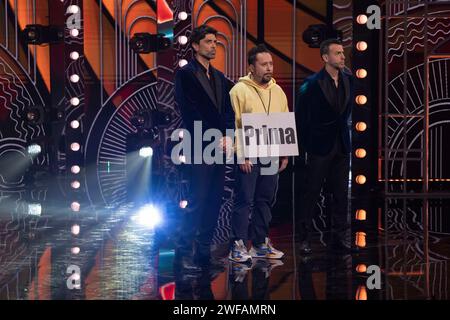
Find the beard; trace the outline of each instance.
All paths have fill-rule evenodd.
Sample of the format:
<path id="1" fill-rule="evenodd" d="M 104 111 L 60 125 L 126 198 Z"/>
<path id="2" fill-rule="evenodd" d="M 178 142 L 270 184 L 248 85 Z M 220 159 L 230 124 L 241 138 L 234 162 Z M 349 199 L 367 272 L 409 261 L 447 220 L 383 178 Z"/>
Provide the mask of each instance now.
<path id="1" fill-rule="evenodd" d="M 206 59 L 209 60 L 214 59 L 216 54 L 215 50 L 214 52 L 203 53 L 199 55 Z"/>
<path id="2" fill-rule="evenodd" d="M 272 75 L 265 75 L 261 78 L 261 82 L 264 84 L 265 84 L 270 82 L 272 78 Z"/>

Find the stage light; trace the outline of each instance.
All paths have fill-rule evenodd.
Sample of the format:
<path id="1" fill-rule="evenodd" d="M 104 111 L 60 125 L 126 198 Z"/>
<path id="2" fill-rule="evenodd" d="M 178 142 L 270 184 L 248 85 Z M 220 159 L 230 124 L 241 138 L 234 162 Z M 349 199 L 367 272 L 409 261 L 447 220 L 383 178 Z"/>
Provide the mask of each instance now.
<path id="1" fill-rule="evenodd" d="M 79 166 L 77 165 L 73 165 L 71 168 L 71 172 L 74 174 L 78 174 L 80 171 L 81 170 Z"/>
<path id="2" fill-rule="evenodd" d="M 366 180 L 366 177 L 363 175 L 357 175 L 355 179 L 357 184 L 361 184 L 359 185 L 365 184 Z"/>
<path id="3" fill-rule="evenodd" d="M 76 97 L 74 97 L 70 99 L 70 101 L 71 105 L 76 106 L 78 106 L 80 102 L 80 100 Z"/>
<path id="4" fill-rule="evenodd" d="M 152 229 L 154 228 L 162 222 L 162 215 L 159 209 L 155 206 L 151 204 L 148 204 L 141 208 L 138 212 L 132 219 L 141 225 Z"/>
<path id="5" fill-rule="evenodd" d="M 78 247 L 72 247 L 71 249 L 71 253 L 74 254 L 75 254 L 75 255 L 80 253 L 80 248 Z"/>
<path id="6" fill-rule="evenodd" d="M 184 36 L 180 36 L 178 37 L 178 41 L 181 45 L 185 45 L 188 41 L 188 38 L 187 37 L 183 35 Z"/>
<path id="7" fill-rule="evenodd" d="M 74 235 L 78 235 L 80 232 L 80 226 L 77 224 L 76 224 L 72 226 L 71 229 L 71 233 Z"/>
<path id="8" fill-rule="evenodd" d="M 358 220 L 362 221 L 366 220 L 367 213 L 366 210 L 362 209 L 358 209 L 356 212 L 356 214 L 355 219 Z"/>
<path id="9" fill-rule="evenodd" d="M 360 285 L 357 290 L 356 295 L 356 300 L 367 300 L 367 290 L 365 286 L 364 285 Z"/>
<path id="10" fill-rule="evenodd" d="M 185 65 L 189 62 L 187 60 L 183 59 L 181 59 L 178 64 L 179 66 L 180 67 L 186 66 Z"/>
<path id="11" fill-rule="evenodd" d="M 42 208 L 41 204 L 37 203 L 29 203 L 27 207 L 28 207 L 28 211 L 27 209 L 28 215 L 38 216 L 41 216 L 42 210 Z"/>
<path id="12" fill-rule="evenodd" d="M 81 184 L 79 184 L 81 183 L 77 180 L 71 182 L 71 187 L 74 189 L 79 189 Z"/>
<path id="13" fill-rule="evenodd" d="M 75 14 L 79 12 L 80 10 L 80 8 L 76 5 L 70 5 L 67 10 L 67 13 Z"/>
<path id="14" fill-rule="evenodd" d="M 188 14 L 184 11 L 182 11 L 178 14 L 178 18 L 183 21 L 187 19 L 188 18 Z"/>
<path id="15" fill-rule="evenodd" d="M 79 53 L 76 51 L 72 51 L 70 54 L 70 58 L 73 60 L 77 60 L 79 57 Z"/>
<path id="16" fill-rule="evenodd" d="M 359 41 L 358 43 L 357 41 L 356 47 L 358 51 L 365 51 L 368 47 L 368 46 L 367 42 L 363 41 Z"/>
<path id="17" fill-rule="evenodd" d="M 153 149 L 149 146 L 145 146 L 147 147 L 141 147 L 139 150 L 139 156 L 144 158 L 151 157 L 153 154 Z"/>
<path id="18" fill-rule="evenodd" d="M 356 130 L 359 132 L 364 132 L 367 128 L 367 124 L 364 122 L 357 122 L 355 126 Z"/>
<path id="19" fill-rule="evenodd" d="M 42 148 L 39 144 L 35 143 L 32 143 L 34 144 L 30 144 L 27 148 L 27 151 L 29 155 L 37 155 L 41 153 L 42 152 Z"/>
<path id="20" fill-rule="evenodd" d="M 366 104 L 367 102 L 367 97 L 364 95 L 359 95 L 357 96 L 356 96 L 355 100 L 357 104 L 362 105 Z"/>
<path id="21" fill-rule="evenodd" d="M 362 14 L 358 15 L 356 19 L 357 23 L 363 25 L 361 24 L 366 24 L 368 20 L 368 18 L 365 14 Z"/>
<path id="22" fill-rule="evenodd" d="M 70 35 L 73 37 L 77 37 L 79 34 L 79 30 L 77 29 L 71 29 L 70 31 Z"/>
<path id="23" fill-rule="evenodd" d="M 366 273 L 367 269 L 367 266 L 364 264 L 358 264 L 356 267 L 356 271 L 359 273 Z"/>
<path id="24" fill-rule="evenodd" d="M 74 74 L 70 76 L 70 81 L 74 83 L 77 83 L 78 82 L 80 78 L 77 74 Z"/>
<path id="25" fill-rule="evenodd" d="M 75 152 L 80 150 L 80 144 L 76 142 L 72 143 L 70 146 L 71 150 Z"/>
<path id="26" fill-rule="evenodd" d="M 80 203 L 75 201 L 71 203 L 71 207 L 72 211 L 77 212 L 80 210 Z"/>
<path id="27" fill-rule="evenodd" d="M 171 40 L 163 34 L 135 33 L 130 40 L 129 44 L 132 50 L 137 53 L 146 53 L 155 52 L 169 48 L 171 45 Z"/>
<path id="28" fill-rule="evenodd" d="M 331 28 L 324 24 L 314 24 L 316 25 L 311 25 L 307 27 L 307 29 L 303 32 L 302 37 L 303 41 L 311 48 L 319 48 L 321 43 L 326 39 L 335 38 L 341 40 L 342 38 L 342 31 Z"/>
<path id="29" fill-rule="evenodd" d="M 181 200 L 179 204 L 180 208 L 185 209 L 187 207 L 188 203 L 188 201 L 186 200 Z"/>
<path id="30" fill-rule="evenodd" d="M 355 153 L 356 157 L 361 159 L 366 157 L 367 153 L 365 149 L 361 148 L 359 148 L 355 150 Z"/>
<path id="31" fill-rule="evenodd" d="M 70 126 L 71 124 L 71 128 L 75 129 L 79 128 L 80 124 L 78 120 L 72 120 Z"/>
<path id="32" fill-rule="evenodd" d="M 355 242 L 356 246 L 361 247 L 366 247 L 366 233 L 364 232 L 356 232 L 356 237 Z"/>
<path id="33" fill-rule="evenodd" d="M 31 25 L 26 25 L 23 31 L 23 36 L 25 44 L 37 45 L 60 42 L 64 39 L 64 34 L 63 29 L 55 26 L 47 26 L 36 24 L 29 24 Z"/>
<path id="34" fill-rule="evenodd" d="M 360 70 L 359 68 L 356 72 L 356 76 L 361 79 L 366 78 L 367 74 L 367 70 L 362 68 Z"/>

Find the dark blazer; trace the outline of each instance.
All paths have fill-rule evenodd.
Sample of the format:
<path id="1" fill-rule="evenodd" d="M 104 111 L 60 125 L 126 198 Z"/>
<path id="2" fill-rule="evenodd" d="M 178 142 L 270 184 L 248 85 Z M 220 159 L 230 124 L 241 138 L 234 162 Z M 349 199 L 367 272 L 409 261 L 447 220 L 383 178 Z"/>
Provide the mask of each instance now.
<path id="1" fill-rule="evenodd" d="M 304 82 L 297 93 L 295 110 L 298 140 L 302 149 L 309 153 L 323 156 L 330 153 L 336 141 L 338 133 L 340 135 L 341 141 L 346 152 L 350 152 L 351 148 L 350 134 L 348 122 L 350 117 L 353 103 L 353 76 L 347 73 L 341 72 L 345 90 L 345 108 L 342 110 L 336 110 L 335 104 L 332 102 L 324 84 L 326 74 L 324 69 L 306 78 Z"/>
<path id="2" fill-rule="evenodd" d="M 224 135 L 226 129 L 234 129 L 235 125 L 235 118 L 229 95 L 230 87 L 230 83 L 221 72 L 214 68 L 210 64 L 210 74 L 214 77 L 217 99 L 214 97 L 214 93 L 211 89 L 208 78 L 197 61 L 194 59 L 176 72 L 175 79 L 175 99 L 182 116 L 185 127 L 191 134 L 193 139 L 193 135 L 194 121 L 202 121 L 202 127 L 203 131 L 212 128 L 220 129 Z"/>

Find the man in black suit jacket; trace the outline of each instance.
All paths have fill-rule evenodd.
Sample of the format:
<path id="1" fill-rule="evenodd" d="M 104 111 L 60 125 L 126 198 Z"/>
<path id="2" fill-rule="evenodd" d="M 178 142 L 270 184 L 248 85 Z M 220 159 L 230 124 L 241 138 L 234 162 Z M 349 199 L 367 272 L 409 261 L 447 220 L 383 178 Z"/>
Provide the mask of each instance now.
<path id="1" fill-rule="evenodd" d="M 300 203 L 300 210 L 296 217 L 296 225 L 299 232 L 301 244 L 299 249 L 304 253 L 311 253 L 311 248 L 309 243 L 314 211 L 321 190 L 326 181 L 326 190 L 332 194 L 333 205 L 332 226 L 337 235 L 334 247 L 346 251 L 350 250 L 349 235 L 350 228 L 348 204 L 349 163 L 351 146 L 349 120 L 353 103 L 353 79 L 351 75 L 344 72 L 345 60 L 343 47 L 339 40 L 329 39 L 321 44 L 320 53 L 325 63 L 325 68 L 305 79 L 299 91 L 295 110 L 298 135 L 301 147 L 305 152 L 305 161 L 306 166 Z"/>
<path id="2" fill-rule="evenodd" d="M 218 129 L 224 136 L 226 129 L 234 129 L 234 112 L 231 105 L 229 93 L 230 83 L 221 72 L 212 67 L 209 61 L 215 58 L 217 42 L 216 36 L 217 31 L 211 27 L 203 25 L 192 30 L 190 42 L 194 52 L 194 58 L 177 72 L 175 78 L 175 98 L 177 105 L 181 112 L 183 122 L 186 129 L 190 134 L 194 156 L 186 161 L 186 174 L 190 184 L 188 201 L 188 205 L 184 212 L 176 246 L 175 267 L 188 271 L 198 272 L 210 265 L 210 246 L 220 210 L 225 178 L 225 163 L 206 164 L 202 156 L 204 148 L 209 143 L 197 142 L 202 148 L 194 148 L 194 139 L 202 139 L 198 135 L 194 137 L 194 122 L 201 123 L 201 136 L 207 129 Z M 232 140 L 223 136 L 218 143 L 223 153 L 231 146 Z"/>

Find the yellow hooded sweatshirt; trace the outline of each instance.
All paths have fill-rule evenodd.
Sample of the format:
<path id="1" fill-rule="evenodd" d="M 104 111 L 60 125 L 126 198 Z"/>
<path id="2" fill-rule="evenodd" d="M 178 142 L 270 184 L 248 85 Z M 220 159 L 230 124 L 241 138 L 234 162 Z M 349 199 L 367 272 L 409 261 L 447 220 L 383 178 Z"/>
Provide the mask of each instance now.
<path id="1" fill-rule="evenodd" d="M 241 129 L 242 127 L 241 117 L 242 113 L 270 113 L 289 112 L 287 98 L 281 87 L 277 85 L 275 79 L 272 78 L 266 88 L 264 88 L 259 85 L 250 78 L 250 73 L 247 76 L 241 77 L 236 85 L 230 91 L 231 102 L 235 113 L 235 119 L 236 129 Z M 236 139 L 236 150 L 238 158 L 243 158 L 243 151 L 239 143 L 240 139 Z"/>

